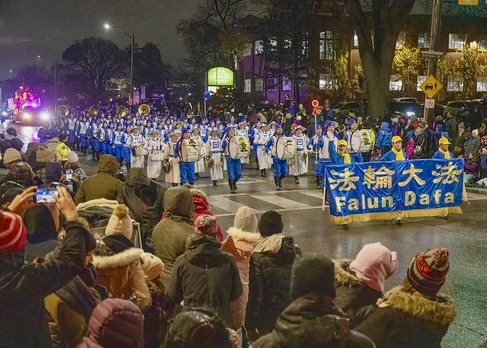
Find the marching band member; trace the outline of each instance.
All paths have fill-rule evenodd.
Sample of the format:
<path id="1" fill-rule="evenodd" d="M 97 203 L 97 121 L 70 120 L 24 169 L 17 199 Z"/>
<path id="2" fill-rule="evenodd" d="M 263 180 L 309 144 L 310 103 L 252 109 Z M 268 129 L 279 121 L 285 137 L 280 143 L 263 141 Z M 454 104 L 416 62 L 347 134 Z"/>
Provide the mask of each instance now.
<path id="1" fill-rule="evenodd" d="M 295 180 L 295 184 L 299 184 L 299 176 L 304 174 L 308 172 L 307 143 L 308 142 L 307 135 L 303 134 L 304 126 L 299 125 L 294 129 L 294 133 L 292 137 L 295 141 L 296 145 L 296 157 L 293 165 L 289 168 L 290 172 L 290 175 L 294 175 Z"/>
<path id="2" fill-rule="evenodd" d="M 242 167 L 240 158 L 232 158 L 230 154 L 229 147 L 230 143 L 235 135 L 235 128 L 229 128 L 228 132 L 225 138 L 222 142 L 222 147 L 225 152 L 227 169 L 228 181 L 231 193 L 236 193 L 237 189 L 236 184 L 241 177 Z"/>
<path id="3" fill-rule="evenodd" d="M 115 128 L 115 122 L 110 122 L 109 126 L 106 130 L 106 136 L 107 148 L 108 154 L 113 155 L 114 155 L 113 132 L 114 134 Z"/>
<path id="4" fill-rule="evenodd" d="M 128 124 L 125 130 L 124 135 L 125 140 L 123 146 L 123 160 L 128 169 L 130 168 L 131 160 L 131 156 L 130 139 L 132 135 L 132 127 Z"/>
<path id="5" fill-rule="evenodd" d="M 178 185 L 180 181 L 179 156 L 179 139 L 182 133 L 178 130 L 173 128 L 170 133 L 170 138 L 165 148 L 164 152 L 164 156 L 165 165 L 169 165 L 169 171 L 166 173 L 165 180 L 167 183 L 171 183 L 173 187 Z"/>
<path id="6" fill-rule="evenodd" d="M 329 155 L 330 146 L 334 146 L 336 151 L 337 143 L 338 139 L 335 130 L 335 124 L 331 121 L 326 121 L 324 129 L 325 129 L 325 133 L 320 137 L 318 141 L 319 155 L 319 162 L 320 170 L 322 181 L 322 187 L 326 186 L 324 182 L 326 180 L 325 175 L 325 168 L 327 164 L 331 163 L 330 154 Z"/>
<path id="7" fill-rule="evenodd" d="M 70 114 L 67 120 L 67 126 L 68 142 L 68 146 L 72 149 L 74 149 L 77 142 L 76 139 L 76 131 L 78 123 L 77 119 L 75 118 L 73 114 Z"/>
<path id="8" fill-rule="evenodd" d="M 192 128 L 191 133 L 191 138 L 195 141 L 201 152 L 201 156 L 199 160 L 195 162 L 195 173 L 197 178 L 199 178 L 199 173 L 204 173 L 205 171 L 204 155 L 204 151 L 205 149 L 203 140 L 201 136 L 199 135 L 200 131 L 197 124 Z"/>
<path id="9" fill-rule="evenodd" d="M 244 120 L 242 120 L 238 125 L 236 130 L 235 133 L 236 136 L 243 137 L 247 139 L 248 141 L 248 131 L 247 122 Z M 241 158 L 241 163 L 246 164 L 250 163 L 249 162 L 249 158 L 250 152 L 249 152 L 247 157 L 242 159 Z"/>
<path id="10" fill-rule="evenodd" d="M 350 156 L 354 158 L 354 163 L 363 163 L 363 157 L 361 151 L 363 141 L 362 136 L 358 128 L 358 123 L 354 118 L 350 118 L 348 123 L 349 129 L 344 135 L 343 139 L 347 141 L 347 149 Z"/>
<path id="11" fill-rule="evenodd" d="M 114 155 L 117 159 L 119 161 L 120 165 L 122 165 L 124 157 L 124 145 L 126 141 L 125 133 L 122 128 L 122 124 L 119 123 L 117 126 L 117 129 L 113 132 L 111 142 L 113 145 L 114 151 Z"/>
<path id="12" fill-rule="evenodd" d="M 83 155 L 87 156 L 87 149 L 89 145 L 89 141 L 87 133 L 90 124 L 87 120 L 86 116 L 83 116 L 81 121 L 78 125 L 77 132 L 80 142 L 81 152 L 82 150 Z"/>
<path id="13" fill-rule="evenodd" d="M 92 153 L 93 159 L 99 160 L 100 145 L 98 139 L 98 132 L 100 125 L 100 119 L 95 120 L 91 119 L 90 125 L 87 131 L 87 133 L 92 150 Z"/>
<path id="14" fill-rule="evenodd" d="M 320 152 L 319 154 L 318 142 L 322 135 L 322 127 L 318 124 L 315 132 L 308 145 L 308 149 L 312 151 L 314 155 L 315 178 L 315 182 L 316 182 L 318 188 L 321 188 L 322 176 L 321 166 L 320 165 L 319 158 Z"/>
<path id="15" fill-rule="evenodd" d="M 222 151 L 222 142 L 218 135 L 218 130 L 215 128 L 209 128 L 209 136 L 208 140 L 206 144 L 206 153 L 208 159 L 213 158 L 213 165 L 209 168 L 211 180 L 212 180 L 213 186 L 217 186 L 217 180 L 223 179 L 223 174 Z"/>
<path id="16" fill-rule="evenodd" d="M 206 117 L 202 117 L 201 119 L 200 134 L 201 138 L 202 138 L 204 143 L 206 143 L 208 139 L 209 133 L 208 134 L 209 130 L 208 120 Z"/>
<path id="17" fill-rule="evenodd" d="M 147 177 L 150 179 L 158 179 L 161 173 L 162 167 L 163 154 L 165 145 L 157 130 L 152 130 L 146 140 L 145 146 L 148 152 L 147 171 Z"/>
<path id="18" fill-rule="evenodd" d="M 107 121 L 104 121 L 100 128 L 99 127 L 97 137 L 98 139 L 100 152 L 103 154 L 106 154 L 110 152 L 107 152 L 106 133 L 106 129 L 108 128 L 108 124 Z"/>
<path id="19" fill-rule="evenodd" d="M 267 169 L 270 169 L 272 164 L 269 156 L 266 150 L 266 145 L 270 139 L 270 135 L 267 129 L 267 125 L 263 122 L 260 126 L 260 130 L 255 133 L 254 143 L 257 147 L 257 153 L 258 163 L 262 178 L 267 176 Z"/>
<path id="20" fill-rule="evenodd" d="M 132 130 L 132 135 L 127 143 L 131 149 L 131 168 L 144 168 L 145 156 L 140 154 L 140 150 L 145 144 L 145 140 L 140 131 L 139 127 L 135 126 Z"/>
<path id="21" fill-rule="evenodd" d="M 283 135 L 283 129 L 279 124 L 275 124 L 275 133 L 270 139 L 266 145 L 266 150 L 270 151 L 272 158 L 273 162 L 274 178 L 276 189 L 278 191 L 282 189 L 282 180 L 288 173 L 288 165 L 286 159 L 279 159 L 277 155 L 277 145 L 278 141 Z"/>
<path id="22" fill-rule="evenodd" d="M 184 147 L 195 146 L 196 148 L 197 144 L 191 141 L 190 132 L 189 128 L 184 128 L 182 132 L 182 136 L 179 142 L 179 153 L 180 161 L 179 165 L 180 171 L 180 181 L 181 185 L 188 183 L 193 185 L 196 180 L 195 169 L 195 162 L 183 157 L 182 152 Z"/>

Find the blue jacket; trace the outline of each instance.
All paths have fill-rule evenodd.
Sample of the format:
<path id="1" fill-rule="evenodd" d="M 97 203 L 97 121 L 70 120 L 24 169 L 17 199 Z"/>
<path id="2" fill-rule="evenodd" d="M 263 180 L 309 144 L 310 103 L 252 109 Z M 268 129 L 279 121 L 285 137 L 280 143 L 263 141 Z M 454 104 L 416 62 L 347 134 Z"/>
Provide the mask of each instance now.
<path id="1" fill-rule="evenodd" d="M 445 159 L 444 155 L 438 150 L 439 151 L 436 151 L 432 157 L 434 159 Z M 452 159 L 454 158 L 452 153 L 450 152 L 449 151 L 450 155 L 451 160 Z"/>
<path id="2" fill-rule="evenodd" d="M 382 156 L 381 161 L 394 161 L 396 160 L 396 156 L 394 152 L 391 150 L 387 152 L 387 153 Z M 404 150 L 402 150 L 403 154 L 405 160 L 407 160 L 407 155 Z"/>
<path id="3" fill-rule="evenodd" d="M 337 165 L 344 165 L 344 157 L 340 155 L 337 151 L 334 146 L 330 146 L 329 149 L 329 153 L 332 164 Z M 351 163 L 355 163 L 354 157 L 350 156 Z"/>
<path id="4" fill-rule="evenodd" d="M 380 147 L 385 146 L 392 146 L 392 134 L 391 129 L 388 123 L 386 122 L 382 122 L 381 124 L 381 128 L 378 135 L 376 142 L 376 146 Z"/>

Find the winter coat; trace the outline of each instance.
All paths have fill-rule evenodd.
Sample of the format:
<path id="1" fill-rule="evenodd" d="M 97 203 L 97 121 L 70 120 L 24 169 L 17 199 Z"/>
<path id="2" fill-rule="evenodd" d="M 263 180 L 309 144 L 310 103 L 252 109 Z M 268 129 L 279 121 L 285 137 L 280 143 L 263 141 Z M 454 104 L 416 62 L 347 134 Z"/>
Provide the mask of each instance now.
<path id="1" fill-rule="evenodd" d="M 452 117 L 447 117 L 444 124 L 445 126 L 445 130 L 452 139 L 454 139 L 457 137 L 458 131 L 458 124 L 456 118 Z"/>
<path id="2" fill-rule="evenodd" d="M 166 288 L 168 287 L 174 263 L 178 257 L 186 251 L 187 240 L 193 233 L 193 221 L 194 205 L 190 190 L 184 187 L 172 188 L 166 191 L 164 198 L 165 218 L 158 223 L 154 229 L 152 237 L 154 243 L 155 255 L 159 257 L 163 262 L 165 266 L 163 274 L 163 283 Z"/>
<path id="3" fill-rule="evenodd" d="M 236 301 L 231 303 L 234 327 L 238 328 L 245 325 L 246 310 L 249 294 L 249 279 L 250 257 L 257 242 L 263 237 L 258 233 L 244 231 L 238 228 L 232 227 L 227 231 L 228 237 L 222 244 L 222 251 L 232 254 L 236 260 L 243 292 L 241 296 Z"/>
<path id="4" fill-rule="evenodd" d="M 61 162 L 65 162 L 69 159 L 67 157 L 70 151 L 72 150 L 63 142 L 59 142 L 56 147 L 56 152 L 55 150 L 57 160 Z"/>
<path id="5" fill-rule="evenodd" d="M 441 347 L 441 341 L 456 316 L 456 304 L 442 295 L 438 296 L 434 299 L 430 299 L 418 294 L 414 294 L 404 291 L 403 287 L 399 286 L 386 293 L 385 302 L 378 306 L 371 306 L 369 314 L 364 321 L 354 329 L 372 338 L 378 348 L 387 347 L 403 347 L 428 348 Z"/>
<path id="6" fill-rule="evenodd" d="M 340 325 L 340 320 L 346 320 L 343 313 L 333 303 L 332 299 L 323 295 L 312 293 L 298 298 L 287 307 L 279 317 L 276 322 L 273 331 L 267 335 L 263 336 L 252 345 L 253 348 L 311 348 L 334 347 L 373 347 L 372 342 L 366 338 L 360 337 L 355 333 L 344 337 L 343 332 L 337 331 L 344 325 Z"/>
<path id="7" fill-rule="evenodd" d="M 388 146 L 392 146 L 392 136 L 391 129 L 388 123 L 387 122 L 383 122 L 382 121 L 381 126 L 376 142 L 376 146 L 381 147 Z"/>
<path id="8" fill-rule="evenodd" d="M 478 153 L 480 148 L 480 139 L 477 135 L 477 137 L 472 137 L 465 142 L 465 157 L 468 158 L 469 154 Z"/>
<path id="9" fill-rule="evenodd" d="M 235 301 L 242 293 L 242 289 L 235 258 L 229 254 L 220 251 L 221 244 L 213 237 L 205 236 L 201 236 L 192 240 L 187 251 L 176 260 L 173 270 L 168 290 L 168 296 L 176 303 L 184 302 L 183 310 L 187 310 L 193 308 L 203 307 L 208 308 L 220 316 L 225 322 L 227 327 L 233 327 L 230 305 L 231 301 Z"/>
<path id="10" fill-rule="evenodd" d="M 70 221 L 65 225 L 66 237 L 57 259 L 52 262 L 38 265 L 23 265 L 23 255 L 0 252 L 0 306 L 2 313 L 0 317 L 0 347 L 42 347 L 49 346 L 49 334 L 45 315 L 44 298 L 54 291 L 65 285 L 79 272 L 83 269 L 86 252 L 86 246 L 85 242 L 88 238 L 88 232 L 77 222 Z"/>
<path id="11" fill-rule="evenodd" d="M 75 199 L 76 204 L 83 203 L 94 199 L 103 198 L 111 200 L 115 200 L 122 187 L 122 182 L 115 177 L 118 170 L 118 163 L 114 157 L 110 156 L 102 156 L 98 164 L 98 173 L 87 178 L 82 182 L 80 187 L 76 194 Z"/>
<path id="12" fill-rule="evenodd" d="M 282 234 L 276 234 L 271 236 L 264 238 L 257 243 L 252 254 L 250 262 L 249 281 L 249 300 L 247 305 L 246 326 L 248 330 L 258 329 L 261 334 L 265 334 L 271 331 L 278 316 L 291 303 L 290 294 L 291 271 L 295 256 L 294 243 L 292 237 L 286 237 Z"/>
<path id="13" fill-rule="evenodd" d="M 150 305 L 151 299 L 139 258 L 143 250 L 134 247 L 131 241 L 121 234 L 117 234 L 105 237 L 95 251 L 93 259 L 93 264 L 97 271 L 97 283 L 106 287 L 109 292 L 111 297 L 127 299 L 131 299 L 135 296 L 134 301 L 142 310 Z"/>
<path id="14" fill-rule="evenodd" d="M 142 189 L 146 188 L 150 185 L 150 181 L 144 173 L 142 168 L 134 168 L 130 170 L 128 175 L 127 180 L 122 186 L 116 197 L 117 201 L 121 204 L 125 204 L 129 209 L 131 217 L 136 221 L 140 221 L 142 214 L 146 209 L 147 207 L 145 203 L 138 195 Z"/>
<path id="15" fill-rule="evenodd" d="M 407 144 L 405 148 L 405 152 L 407 156 L 406 158 L 409 160 L 413 159 L 415 152 L 415 142 L 413 139 L 409 139 Z"/>
<path id="16" fill-rule="evenodd" d="M 209 204 L 208 199 L 205 193 L 200 190 L 196 189 L 191 189 L 192 198 L 195 206 L 195 210 L 193 214 L 193 223 L 199 215 L 207 215 L 214 216 L 213 212 L 211 212 Z M 223 233 L 221 227 L 217 222 L 217 230 L 216 239 L 221 242 L 224 240 Z"/>
<path id="17" fill-rule="evenodd" d="M 364 307 L 375 304 L 382 295 L 382 293 L 367 286 L 364 281 L 355 276 L 352 271 L 349 270 L 349 265 L 354 260 L 334 260 L 335 272 L 335 279 L 336 297 L 334 301 L 337 307 L 343 310 L 344 312 L 350 320 L 350 327 L 353 328 L 363 320 Z"/>

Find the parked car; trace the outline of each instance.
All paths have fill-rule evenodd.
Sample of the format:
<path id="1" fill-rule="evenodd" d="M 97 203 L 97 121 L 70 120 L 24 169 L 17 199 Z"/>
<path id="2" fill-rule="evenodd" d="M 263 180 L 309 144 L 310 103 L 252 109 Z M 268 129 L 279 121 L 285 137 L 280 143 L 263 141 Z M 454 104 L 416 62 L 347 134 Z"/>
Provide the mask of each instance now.
<path id="1" fill-rule="evenodd" d="M 456 116 L 457 121 L 464 121 L 468 118 L 470 109 L 472 111 L 474 107 L 479 105 L 479 103 L 474 101 L 465 100 L 461 100 L 459 101 L 452 101 L 448 102 L 444 110 L 444 115 L 448 112 L 450 112 L 455 118 Z"/>
<path id="2" fill-rule="evenodd" d="M 410 102 L 419 104 L 419 103 L 416 97 L 398 97 L 393 99 L 393 102 Z"/>
<path id="3" fill-rule="evenodd" d="M 3 122 L 10 119 L 9 118 L 10 113 L 6 108 L 0 107 L 0 121 Z"/>
<path id="4" fill-rule="evenodd" d="M 405 115 L 409 117 L 413 116 L 422 117 L 423 113 L 423 109 L 421 105 L 420 104 L 416 102 L 396 101 L 392 101 L 389 105 L 389 111 L 392 113 L 400 113 Z"/>
<path id="5" fill-rule="evenodd" d="M 333 107 L 334 115 L 335 113 L 335 118 L 344 118 L 348 116 L 350 112 L 354 112 L 356 114 L 360 114 L 361 112 L 361 108 L 359 103 L 357 102 L 340 102 Z"/>

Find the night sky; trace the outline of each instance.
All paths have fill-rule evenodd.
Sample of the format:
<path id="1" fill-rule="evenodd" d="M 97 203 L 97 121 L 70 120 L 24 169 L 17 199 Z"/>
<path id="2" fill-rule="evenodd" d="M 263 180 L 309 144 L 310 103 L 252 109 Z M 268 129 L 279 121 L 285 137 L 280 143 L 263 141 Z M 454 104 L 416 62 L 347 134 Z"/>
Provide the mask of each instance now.
<path id="1" fill-rule="evenodd" d="M 176 34 L 176 26 L 180 19 L 191 17 L 195 12 L 200 0 L 9 0 L 0 0 L 0 80 L 16 75 L 14 69 L 24 64 L 41 63 L 51 67 L 56 59 L 60 61 L 63 50 L 75 41 L 88 37 L 99 37 L 113 40 L 121 49 L 129 45 L 129 39 L 117 30 L 106 31 L 102 25 L 107 22 L 123 27 L 126 32 L 135 34 L 136 41 L 140 46 L 147 42 L 153 42 L 159 47 L 164 61 L 177 67 L 186 54 L 181 36 Z M 11 68 L 14 72 L 10 73 Z"/>

